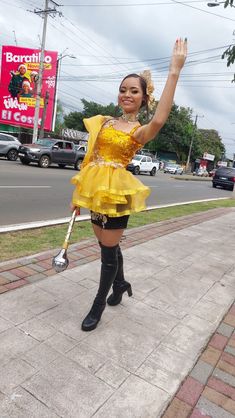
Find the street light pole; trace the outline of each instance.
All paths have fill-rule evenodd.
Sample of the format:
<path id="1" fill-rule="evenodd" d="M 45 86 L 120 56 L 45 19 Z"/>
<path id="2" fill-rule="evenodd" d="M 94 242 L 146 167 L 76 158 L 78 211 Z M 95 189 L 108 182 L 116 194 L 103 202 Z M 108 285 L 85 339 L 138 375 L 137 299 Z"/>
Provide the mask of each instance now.
<path id="1" fill-rule="evenodd" d="M 216 2 L 211 2 L 207 3 L 207 6 L 210 7 L 216 7 L 220 5 L 220 4 L 224 4 L 227 2 L 223 1 L 219 1 L 221 2 L 214 1 Z M 230 4 L 231 7 L 235 7 L 234 5 Z"/>
<path id="2" fill-rule="evenodd" d="M 234 186 L 232 194 L 232 199 L 234 199 L 235 201 L 235 183 Z M 235 152 L 233 155 L 233 160 L 232 167 L 235 167 L 234 162 L 235 164 Z"/>
<path id="3" fill-rule="evenodd" d="M 57 60 L 57 64 L 56 79 L 56 84 L 54 102 L 54 109 L 53 122 L 52 126 L 54 131 L 56 118 L 57 106 L 58 86 L 61 70 L 61 63 L 63 58 L 68 57 L 74 59 L 77 57 L 71 54 L 62 54 L 69 48 L 66 48 L 66 50 L 62 52 Z"/>

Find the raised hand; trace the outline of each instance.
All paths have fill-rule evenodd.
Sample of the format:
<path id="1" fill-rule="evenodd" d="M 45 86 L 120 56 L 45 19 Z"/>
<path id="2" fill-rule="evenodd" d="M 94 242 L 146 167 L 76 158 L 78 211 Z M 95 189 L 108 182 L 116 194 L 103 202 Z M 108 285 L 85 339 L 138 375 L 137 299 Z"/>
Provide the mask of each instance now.
<path id="1" fill-rule="evenodd" d="M 179 74 L 181 70 L 184 65 L 187 55 L 187 38 L 183 39 L 180 38 L 176 40 L 174 47 L 170 65 L 169 72 L 172 74 Z"/>

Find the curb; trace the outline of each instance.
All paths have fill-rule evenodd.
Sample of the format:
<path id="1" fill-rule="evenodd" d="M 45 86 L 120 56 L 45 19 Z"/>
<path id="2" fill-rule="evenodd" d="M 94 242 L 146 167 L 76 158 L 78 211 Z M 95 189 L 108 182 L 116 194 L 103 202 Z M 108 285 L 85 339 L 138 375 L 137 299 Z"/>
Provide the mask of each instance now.
<path id="1" fill-rule="evenodd" d="M 192 181 L 201 181 L 205 182 L 212 181 L 212 178 L 210 177 L 204 177 L 190 176 L 186 177 L 182 176 L 174 176 L 176 177 L 171 177 L 177 180 Z"/>
<path id="2" fill-rule="evenodd" d="M 70 218 L 71 217 L 65 217 L 67 218 L 63 218 L 52 220 L 38 221 L 19 224 L 5 225 L 7 226 L 0 227 L 0 233 L 5 233 L 24 230 L 33 229 L 50 226 L 65 224 L 69 222 Z M 176 206 L 187 205 L 195 203 L 209 202 L 210 201 L 224 200 L 229 199 L 226 197 L 221 197 L 223 198 L 218 198 L 204 199 L 184 202 L 168 204 L 164 205 L 151 206 L 147 207 L 145 211 L 153 210 L 163 208 L 171 207 Z M 90 220 L 90 215 L 79 215 L 76 220 L 76 222 L 86 221 Z"/>

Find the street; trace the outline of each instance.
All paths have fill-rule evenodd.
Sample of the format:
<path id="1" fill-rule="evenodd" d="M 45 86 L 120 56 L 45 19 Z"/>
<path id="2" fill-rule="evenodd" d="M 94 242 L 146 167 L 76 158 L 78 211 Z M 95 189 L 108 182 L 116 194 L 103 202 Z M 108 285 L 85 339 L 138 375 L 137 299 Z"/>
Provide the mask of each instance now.
<path id="1" fill-rule="evenodd" d="M 61 218 L 69 216 L 69 204 L 74 186 L 69 183 L 72 176 L 76 175 L 77 171 L 70 167 L 62 169 L 55 166 L 46 169 L 42 169 L 37 166 L 23 166 L 19 160 L 15 162 L 10 162 L 1 157 L 0 162 L 0 189 L 1 193 L 0 208 L 0 226 L 20 223 Z M 151 194 L 147 201 L 147 206 L 161 205 L 173 203 L 211 198 L 227 197 L 231 197 L 231 192 L 226 190 L 211 188 L 211 181 L 178 181 L 174 179 L 169 175 L 158 171 L 155 177 L 151 177 L 148 175 L 141 175 L 137 177 L 146 185 L 151 188 Z M 86 213 L 86 209 L 81 212 Z"/>

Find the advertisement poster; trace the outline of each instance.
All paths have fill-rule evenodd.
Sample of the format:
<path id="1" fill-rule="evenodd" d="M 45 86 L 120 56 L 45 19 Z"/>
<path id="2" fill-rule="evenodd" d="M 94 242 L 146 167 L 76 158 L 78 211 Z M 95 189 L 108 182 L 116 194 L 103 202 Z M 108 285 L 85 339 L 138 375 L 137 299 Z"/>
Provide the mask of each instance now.
<path id="1" fill-rule="evenodd" d="M 33 129 L 37 86 L 40 61 L 40 50 L 11 46 L 2 46 L 1 76 L 0 91 L 0 123 L 20 126 Z M 40 104 L 39 122 L 38 126 L 40 128 L 45 102 L 46 104 L 45 110 L 46 114 L 44 125 L 44 130 L 52 130 L 53 116 L 55 105 L 56 82 L 57 64 L 57 52 L 45 51 L 44 58 L 44 66 L 42 82 L 42 88 Z M 49 100 L 45 100 L 47 96 Z"/>

